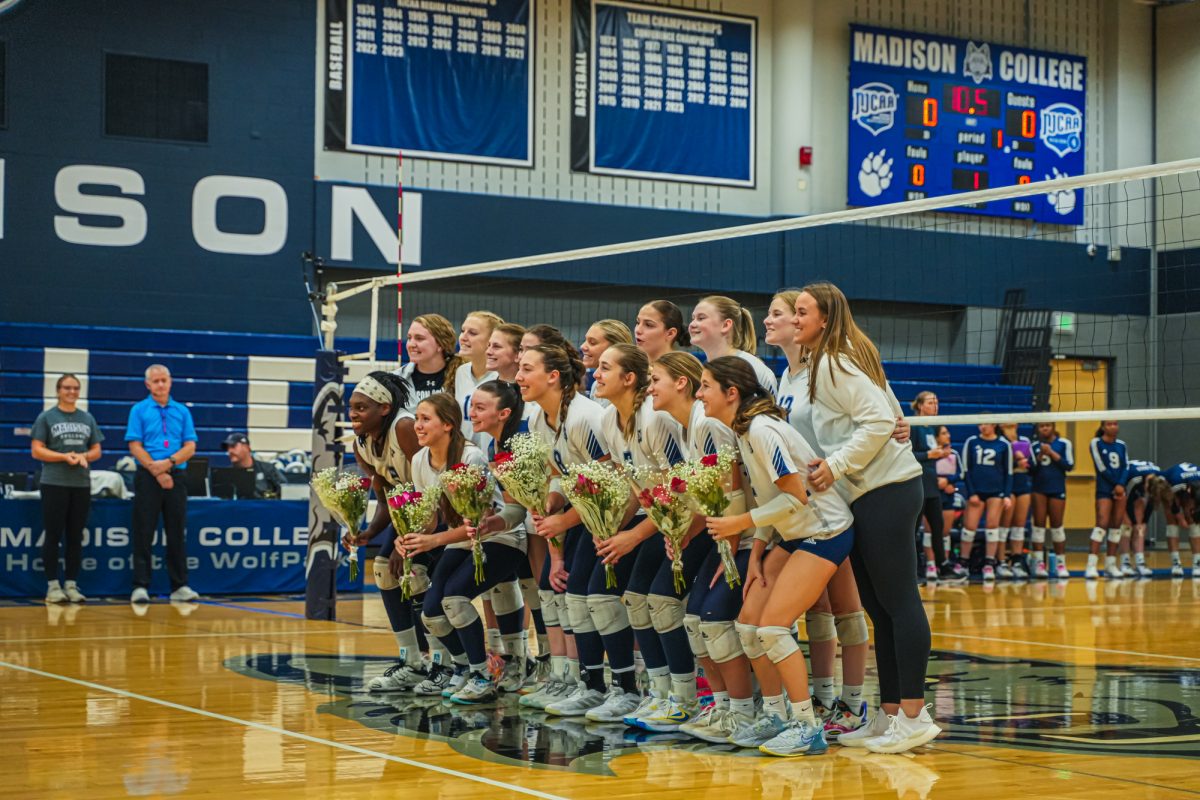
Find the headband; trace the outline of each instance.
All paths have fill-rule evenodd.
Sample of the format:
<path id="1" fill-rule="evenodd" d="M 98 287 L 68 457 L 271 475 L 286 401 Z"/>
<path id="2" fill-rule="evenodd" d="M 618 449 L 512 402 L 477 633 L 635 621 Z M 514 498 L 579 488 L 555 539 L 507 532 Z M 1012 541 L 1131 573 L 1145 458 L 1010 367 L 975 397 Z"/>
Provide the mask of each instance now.
<path id="1" fill-rule="evenodd" d="M 356 385 L 353 393 L 361 394 L 379 404 L 393 405 L 395 401 L 390 390 L 386 388 L 383 384 L 370 376 L 366 377 Z"/>

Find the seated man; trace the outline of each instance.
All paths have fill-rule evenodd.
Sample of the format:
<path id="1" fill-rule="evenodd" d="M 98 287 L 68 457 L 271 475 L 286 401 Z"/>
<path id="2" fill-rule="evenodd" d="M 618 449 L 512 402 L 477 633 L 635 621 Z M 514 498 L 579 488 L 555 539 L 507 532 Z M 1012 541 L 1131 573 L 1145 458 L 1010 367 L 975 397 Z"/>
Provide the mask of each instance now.
<path id="1" fill-rule="evenodd" d="M 243 433 L 230 433 L 222 443 L 222 448 L 228 453 L 232 467 L 253 471 L 255 478 L 255 491 L 253 497 L 257 499 L 278 499 L 281 495 L 281 488 L 284 482 L 277 469 L 273 464 L 255 459 L 251 450 L 247 435 Z"/>

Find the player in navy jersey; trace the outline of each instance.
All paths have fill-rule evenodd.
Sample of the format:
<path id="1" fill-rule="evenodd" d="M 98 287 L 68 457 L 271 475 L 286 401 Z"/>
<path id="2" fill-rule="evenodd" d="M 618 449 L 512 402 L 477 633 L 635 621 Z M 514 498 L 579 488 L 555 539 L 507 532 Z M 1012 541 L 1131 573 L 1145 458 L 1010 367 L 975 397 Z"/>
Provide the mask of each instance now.
<path id="1" fill-rule="evenodd" d="M 1100 545 L 1107 539 L 1106 562 L 1106 573 L 1108 577 L 1117 578 L 1123 577 L 1117 563 L 1118 546 L 1121 539 L 1121 526 L 1125 518 L 1125 485 L 1128 474 L 1128 459 L 1126 444 L 1118 438 L 1119 422 L 1110 420 L 1101 422 L 1089 447 L 1095 468 L 1096 523 L 1091 535 L 1090 550 L 1085 575 L 1086 579 L 1099 579 L 1098 565 Z"/>
<path id="2" fill-rule="evenodd" d="M 1172 577 L 1183 577 L 1183 569 L 1179 553 L 1179 527 L 1188 527 L 1192 553 L 1191 577 L 1195 579 L 1200 578 L 1200 523 L 1198 523 L 1197 505 L 1200 492 L 1200 468 L 1191 462 L 1183 462 L 1163 471 L 1163 476 L 1173 495 L 1173 503 L 1170 510 L 1174 515 L 1174 519 L 1168 518 L 1167 532 L 1168 544 L 1172 561 Z"/>
<path id="3" fill-rule="evenodd" d="M 1011 444 L 1013 460 L 1012 506 L 1003 513 L 1001 524 L 1000 563 L 997 567 L 997 577 L 1023 579 L 1028 578 L 1024 553 L 1025 536 L 1032 496 L 1032 484 L 1031 469 L 1033 458 L 1030 438 L 1019 434 L 1017 424 L 1011 423 L 1000 426 L 1001 435 Z M 1008 562 L 1004 563 L 1003 554 L 1006 537 L 1009 544 Z"/>
<path id="4" fill-rule="evenodd" d="M 1031 542 L 1032 573 L 1035 578 L 1044 579 L 1050 575 L 1045 556 L 1045 544 L 1048 531 L 1055 553 L 1054 576 L 1062 581 L 1070 578 L 1065 561 L 1066 532 L 1063 526 L 1066 502 L 1066 475 L 1075 468 L 1072 441 L 1059 435 L 1054 423 L 1038 423 L 1037 438 L 1032 447 L 1033 457 L 1032 475 L 1033 507 Z"/>
<path id="5" fill-rule="evenodd" d="M 995 581 L 996 556 L 1001 540 L 1001 523 L 1003 512 L 1011 506 L 1013 460 L 1011 444 L 998 435 L 998 426 L 990 423 L 979 424 L 979 434 L 968 437 L 962 449 L 962 474 L 966 487 L 968 501 L 961 542 L 961 556 L 968 565 L 979 522 L 984 519 L 986 545 L 982 576 L 984 581 Z"/>
<path id="6" fill-rule="evenodd" d="M 1126 517 L 1128 524 L 1122 527 L 1121 570 L 1125 577 L 1151 577 L 1153 573 L 1146 565 L 1144 552 L 1146 524 L 1155 504 L 1148 499 L 1153 488 L 1160 484 L 1165 484 L 1159 468 L 1151 462 L 1131 459 L 1126 483 Z M 1130 562 L 1130 544 L 1133 551 L 1136 565 Z M 1124 534 L 1132 526 L 1131 537 Z"/>

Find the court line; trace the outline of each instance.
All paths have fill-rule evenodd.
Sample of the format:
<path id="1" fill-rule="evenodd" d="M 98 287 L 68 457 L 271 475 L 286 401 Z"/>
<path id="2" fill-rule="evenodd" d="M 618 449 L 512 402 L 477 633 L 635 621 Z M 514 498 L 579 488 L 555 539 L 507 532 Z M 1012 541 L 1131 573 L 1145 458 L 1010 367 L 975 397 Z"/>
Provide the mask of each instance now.
<path id="1" fill-rule="evenodd" d="M 1099 653 L 1171 660 L 1200 663 L 1200 658 L 1102 648 L 1088 647 L 1047 642 L 979 636 L 956 633 L 932 631 L 933 636 L 1009 644 L 1017 644 L 1058 649 L 1077 650 L 1094 653 Z"/>
<path id="2" fill-rule="evenodd" d="M 239 637 L 254 638 L 261 636 L 293 635 L 316 635 L 329 634 L 337 636 L 348 634 L 391 634 L 386 628 L 363 627 L 349 630 L 326 631 L 309 629 L 270 631 L 242 631 L 204 632 L 173 634 L 146 634 L 102 636 L 54 637 L 32 639 L 28 638 L 0 640 L 0 644 L 11 645 L 41 643 L 107 641 L 141 640 L 148 639 L 170 639 Z"/>
<path id="3" fill-rule="evenodd" d="M 268 732 L 363 755 L 371 756 L 412 767 L 442 774 L 546 800 L 569 800 L 562 796 L 546 793 L 512 784 L 386 753 L 265 724 L 242 719 L 120 689 L 0 660 L 0 667 L 6 668 L 158 705 L 168 708 Z"/>

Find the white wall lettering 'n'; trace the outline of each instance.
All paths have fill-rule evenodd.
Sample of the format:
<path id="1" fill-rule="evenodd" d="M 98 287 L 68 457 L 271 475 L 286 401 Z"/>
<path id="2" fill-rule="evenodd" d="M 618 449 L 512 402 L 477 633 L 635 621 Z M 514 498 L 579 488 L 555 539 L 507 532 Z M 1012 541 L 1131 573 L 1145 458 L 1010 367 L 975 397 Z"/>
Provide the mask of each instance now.
<path id="1" fill-rule="evenodd" d="M 351 186 L 333 186 L 331 195 L 330 258 L 337 261 L 354 261 L 353 237 L 354 221 L 358 220 L 379 252 L 389 264 L 396 264 L 398 242 L 395 215 L 386 216 L 375 202 L 366 188 Z M 421 265 L 421 239 L 422 195 L 407 191 L 404 195 L 403 248 L 403 264 L 417 266 Z"/>

